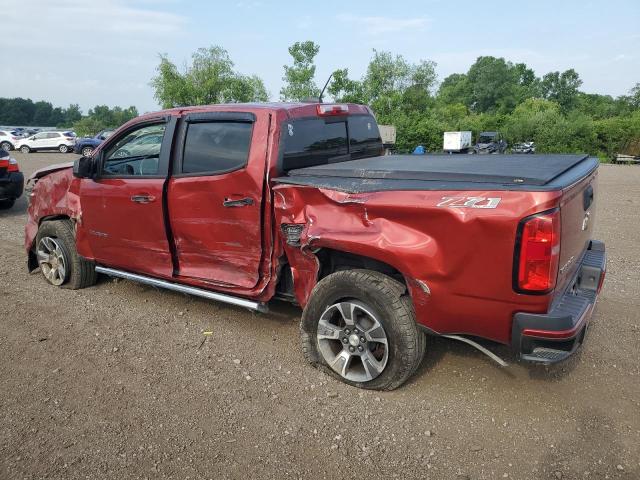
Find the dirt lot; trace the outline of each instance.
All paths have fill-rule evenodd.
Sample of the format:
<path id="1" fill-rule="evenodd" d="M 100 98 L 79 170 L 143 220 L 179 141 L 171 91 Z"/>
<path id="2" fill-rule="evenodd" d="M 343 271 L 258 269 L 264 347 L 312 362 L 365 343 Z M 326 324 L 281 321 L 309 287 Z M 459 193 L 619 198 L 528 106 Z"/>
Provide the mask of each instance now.
<path id="1" fill-rule="evenodd" d="M 502 369 L 468 346 L 443 339 L 430 339 L 421 369 L 402 389 L 387 393 L 361 391 L 336 382 L 306 364 L 298 347 L 298 311 L 286 305 L 276 305 L 272 314 L 262 315 L 129 282 L 103 279 L 94 287 L 76 292 L 52 288 L 38 275 L 27 275 L 22 247 L 26 202 L 23 197 L 11 211 L 0 212 L 0 478 L 215 478 L 292 478 L 569 479 L 640 478 L 640 290 L 638 244 L 640 237 L 640 167 L 602 166 L 596 235 L 607 243 L 610 271 L 585 347 L 579 356 L 558 368 L 546 369 L 517 364 Z M 69 154 L 14 154 L 27 174 L 42 166 L 76 158 Z M 503 347 L 494 350 L 513 361 Z"/>

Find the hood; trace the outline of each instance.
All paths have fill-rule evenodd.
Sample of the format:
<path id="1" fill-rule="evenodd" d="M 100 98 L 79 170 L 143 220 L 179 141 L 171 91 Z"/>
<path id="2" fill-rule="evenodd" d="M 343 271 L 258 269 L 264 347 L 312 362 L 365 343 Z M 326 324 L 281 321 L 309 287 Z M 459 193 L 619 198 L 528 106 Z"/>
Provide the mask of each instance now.
<path id="1" fill-rule="evenodd" d="M 29 177 L 29 181 L 33 181 L 55 172 L 73 167 L 74 162 L 67 162 L 53 165 L 40 169 L 36 171 Z"/>

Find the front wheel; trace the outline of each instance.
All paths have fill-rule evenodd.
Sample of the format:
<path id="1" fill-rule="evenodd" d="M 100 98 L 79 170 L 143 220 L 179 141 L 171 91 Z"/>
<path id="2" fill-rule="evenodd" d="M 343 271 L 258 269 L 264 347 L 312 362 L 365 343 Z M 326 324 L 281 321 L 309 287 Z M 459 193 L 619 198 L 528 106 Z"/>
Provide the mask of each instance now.
<path id="1" fill-rule="evenodd" d="M 25 145 L 21 147 L 20 148 L 21 153 L 26 154 L 30 153 L 31 149 L 27 146 Z"/>
<path id="2" fill-rule="evenodd" d="M 41 223 L 36 239 L 36 257 L 43 276 L 51 285 L 74 289 L 79 289 L 95 284 L 97 277 L 94 264 L 80 256 L 76 250 L 74 229 L 71 220 L 58 220 Z"/>
<path id="3" fill-rule="evenodd" d="M 69 147 L 67 145 L 61 144 L 58 149 L 60 153 L 67 153 L 69 151 Z"/>
<path id="4" fill-rule="evenodd" d="M 328 275 L 317 284 L 303 313 L 301 324 L 301 335 L 303 351 L 307 359 L 312 365 L 322 368 L 346 383 L 361 388 L 381 390 L 392 390 L 403 384 L 418 368 L 424 355 L 426 339 L 424 333 L 418 328 L 412 303 L 404 285 L 381 273 L 367 270 L 345 270 Z"/>

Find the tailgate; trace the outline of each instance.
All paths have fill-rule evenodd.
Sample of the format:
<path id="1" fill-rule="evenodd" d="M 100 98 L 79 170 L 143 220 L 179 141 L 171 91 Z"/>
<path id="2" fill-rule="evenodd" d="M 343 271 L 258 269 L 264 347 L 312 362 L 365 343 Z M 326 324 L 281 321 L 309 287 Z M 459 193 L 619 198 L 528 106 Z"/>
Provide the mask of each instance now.
<path id="1" fill-rule="evenodd" d="M 597 196 L 597 170 L 587 177 L 564 190 L 560 205 L 561 223 L 561 247 L 556 292 L 562 294 L 573 278 L 581 260 L 588 247 L 592 236 L 595 219 L 595 207 Z"/>

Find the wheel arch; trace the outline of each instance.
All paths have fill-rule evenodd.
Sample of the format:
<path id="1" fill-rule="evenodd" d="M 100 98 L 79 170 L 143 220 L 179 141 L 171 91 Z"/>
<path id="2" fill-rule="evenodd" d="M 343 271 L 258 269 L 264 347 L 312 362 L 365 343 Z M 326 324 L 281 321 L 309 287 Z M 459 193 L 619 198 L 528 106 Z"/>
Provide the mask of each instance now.
<path id="1" fill-rule="evenodd" d="M 361 269 L 381 273 L 398 282 L 409 290 L 409 281 L 405 275 L 392 265 L 372 256 L 355 253 L 345 250 L 328 247 L 309 249 L 292 248 L 288 245 L 285 249 L 285 256 L 280 273 L 281 279 L 290 274 L 292 280 L 289 284 L 289 291 L 280 290 L 278 293 L 287 297 L 295 297 L 296 301 L 303 307 L 308 303 L 313 288 L 324 278 L 333 273 L 345 270 Z"/>

